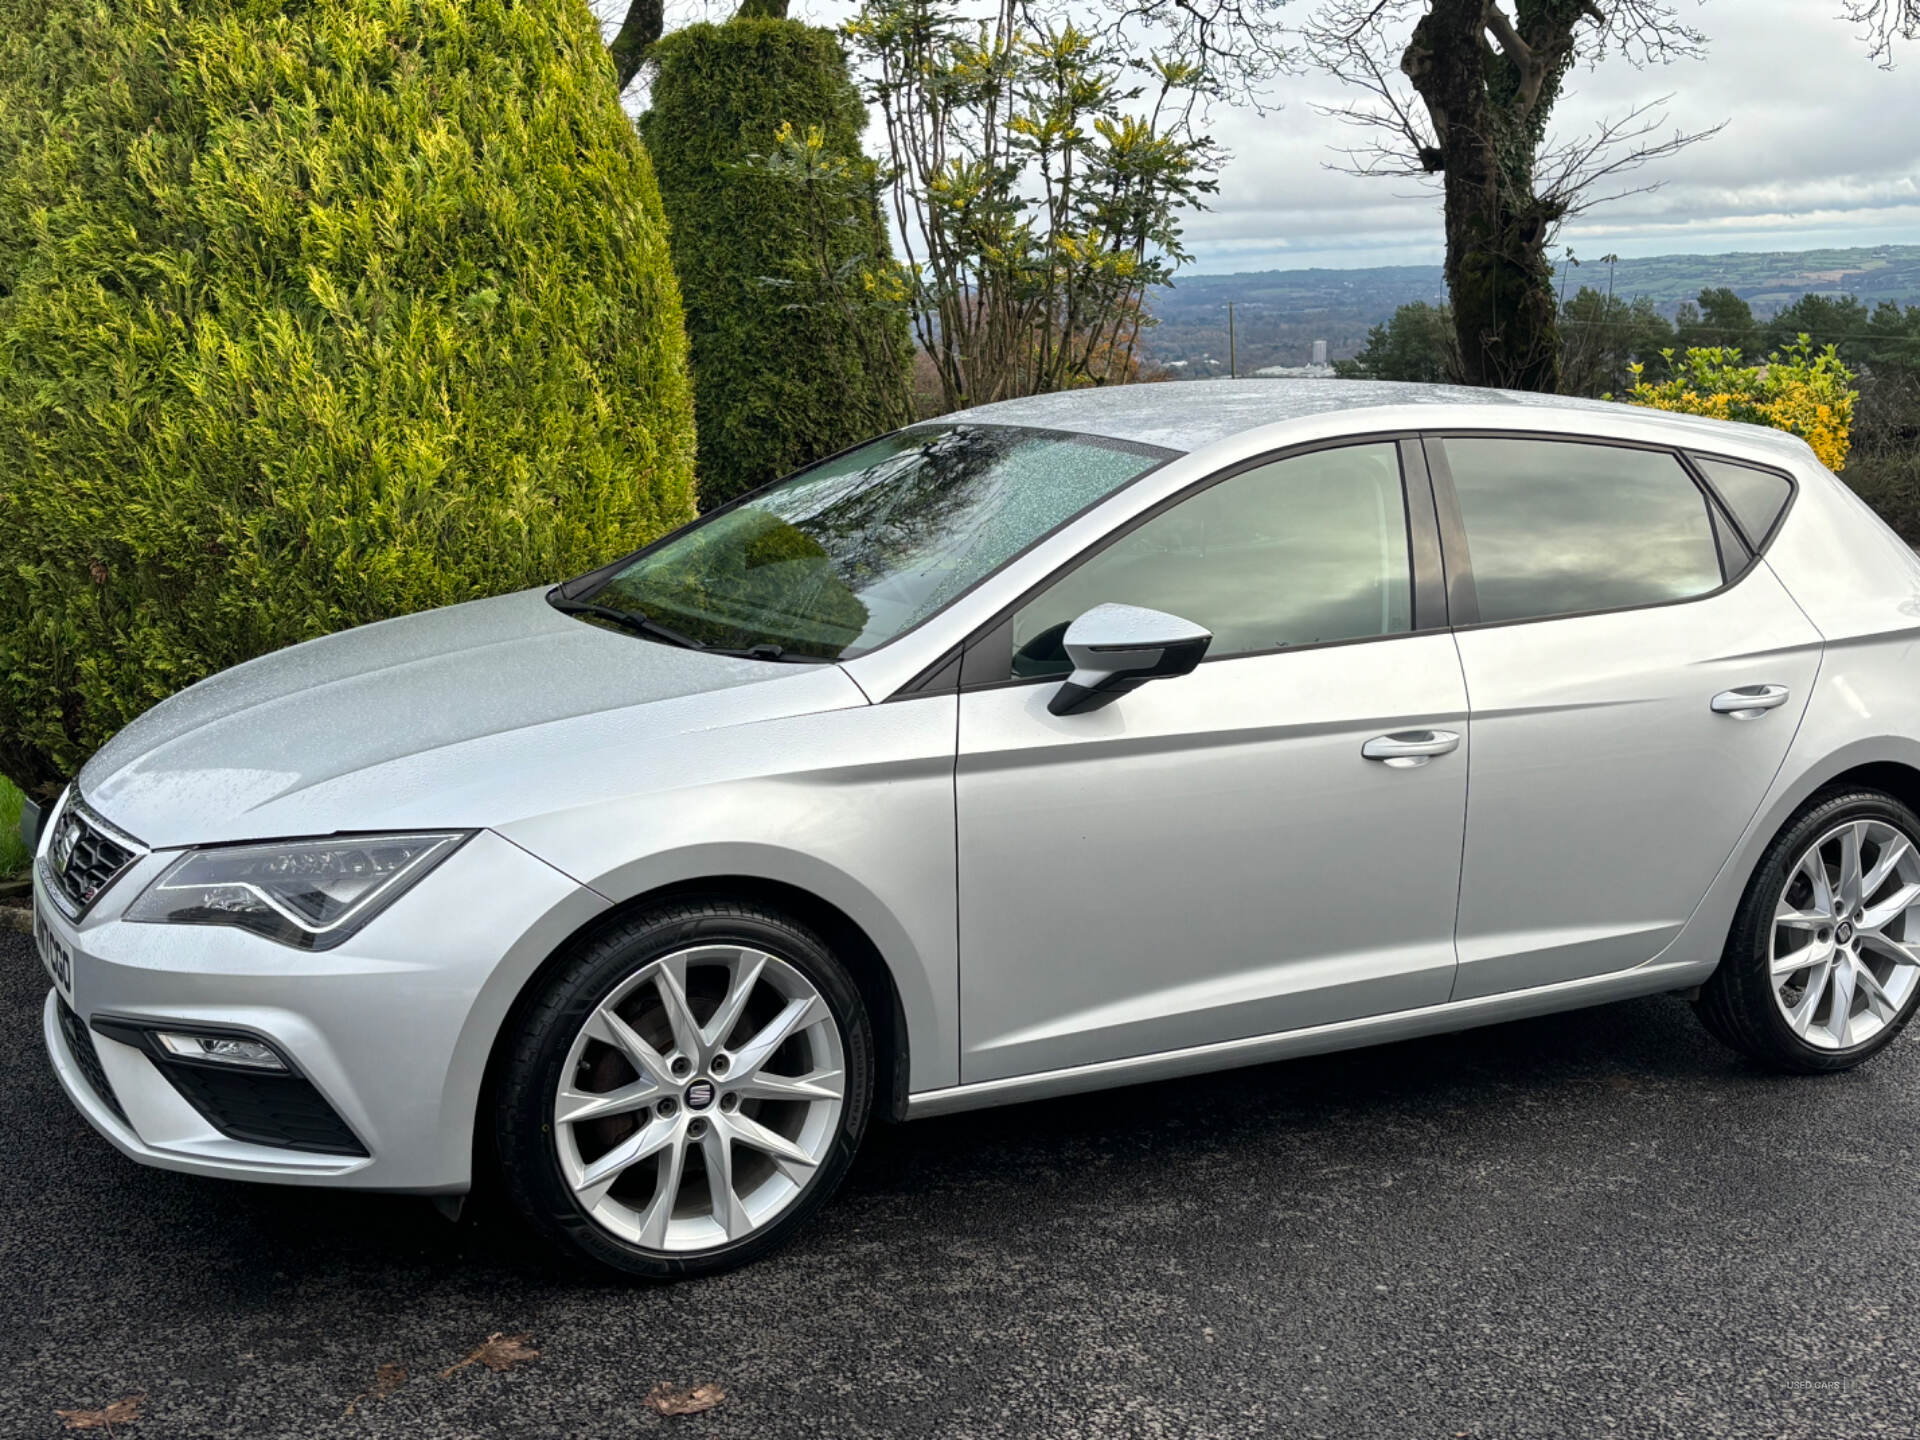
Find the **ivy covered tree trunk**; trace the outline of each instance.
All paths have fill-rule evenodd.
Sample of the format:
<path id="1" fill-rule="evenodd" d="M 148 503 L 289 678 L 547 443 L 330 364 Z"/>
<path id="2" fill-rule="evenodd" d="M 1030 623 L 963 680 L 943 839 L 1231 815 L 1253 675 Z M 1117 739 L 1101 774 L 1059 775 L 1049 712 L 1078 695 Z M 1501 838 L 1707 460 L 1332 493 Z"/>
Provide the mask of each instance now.
<path id="1" fill-rule="evenodd" d="M 1416 28 L 1401 65 L 1432 117 L 1435 144 L 1420 153 L 1425 170 L 1442 175 L 1445 199 L 1446 254 L 1445 267 L 1465 383 L 1553 393 L 1560 383 L 1557 309 L 1546 245 L 1565 206 L 1536 194 L 1535 165 L 1548 115 L 1573 55 L 1573 29 L 1590 7 L 1577 0 L 1519 0 L 1512 23 L 1482 0 L 1435 0 Z"/>
<path id="2" fill-rule="evenodd" d="M 614 63 L 618 88 L 624 92 L 651 58 L 653 46 L 663 37 L 665 16 L 664 0 L 629 0 L 627 12 L 608 48 Z M 788 19 L 789 0 L 742 0 L 734 18 Z"/>

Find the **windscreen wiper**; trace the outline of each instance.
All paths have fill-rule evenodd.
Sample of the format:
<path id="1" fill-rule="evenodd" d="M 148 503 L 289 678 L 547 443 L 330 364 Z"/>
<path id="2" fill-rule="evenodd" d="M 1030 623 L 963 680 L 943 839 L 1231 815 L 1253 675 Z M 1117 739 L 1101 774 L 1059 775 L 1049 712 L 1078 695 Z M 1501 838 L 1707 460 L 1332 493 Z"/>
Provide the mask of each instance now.
<path id="1" fill-rule="evenodd" d="M 571 599 L 556 592 L 548 594 L 548 603 L 563 613 L 591 616 L 647 637 L 689 649 L 702 650 L 709 648 L 703 642 L 660 624 L 641 612 L 624 610 L 587 601 Z"/>

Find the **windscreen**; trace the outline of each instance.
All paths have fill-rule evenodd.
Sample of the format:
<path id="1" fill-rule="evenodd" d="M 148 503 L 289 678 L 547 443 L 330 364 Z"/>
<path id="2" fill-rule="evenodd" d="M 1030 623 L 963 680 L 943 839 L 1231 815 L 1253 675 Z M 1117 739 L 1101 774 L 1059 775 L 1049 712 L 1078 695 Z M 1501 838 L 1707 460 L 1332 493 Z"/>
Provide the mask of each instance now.
<path id="1" fill-rule="evenodd" d="M 1063 522 L 1162 462 L 1166 453 L 1097 438 L 1006 426 L 932 424 L 889 435 L 797 475 L 667 540 L 631 562 L 584 599 L 645 617 L 713 649 L 742 651 L 775 646 L 783 658 L 836 660 L 869 652 L 917 625 Z"/>

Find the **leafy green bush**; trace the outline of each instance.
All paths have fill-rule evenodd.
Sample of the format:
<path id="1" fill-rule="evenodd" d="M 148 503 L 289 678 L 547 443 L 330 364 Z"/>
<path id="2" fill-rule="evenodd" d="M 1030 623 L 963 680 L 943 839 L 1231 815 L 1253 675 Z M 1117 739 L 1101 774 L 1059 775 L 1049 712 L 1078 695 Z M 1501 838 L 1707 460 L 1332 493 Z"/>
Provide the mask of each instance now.
<path id="1" fill-rule="evenodd" d="M 651 166 L 616 97 L 597 28 L 583 0 L 115 0 L 0 0 L 0 772 L 46 795 L 116 728 L 171 691 L 256 654 L 360 622 L 550 581 L 633 546 L 691 516 L 693 437 L 681 310 Z"/>
<path id="2" fill-rule="evenodd" d="M 19 835 L 19 824 L 23 797 L 17 789 L 4 779 L 0 779 L 0 879 L 5 879 L 25 870 L 31 857 Z"/>
<path id="3" fill-rule="evenodd" d="M 652 52 L 658 68 L 642 130 L 657 169 L 687 314 L 700 430 L 699 470 L 702 505 L 714 506 L 797 467 L 912 419 L 909 379 L 911 349 L 901 308 L 841 303 L 848 287 L 817 283 L 822 271 L 837 280 L 890 265 L 890 248 L 876 198 L 871 165 L 860 157 L 859 138 L 866 114 L 833 34 L 784 19 L 741 18 L 721 25 L 695 24 L 665 37 Z M 809 137 L 815 150 L 840 162 L 838 190 L 796 187 L 757 163 L 795 133 Z"/>

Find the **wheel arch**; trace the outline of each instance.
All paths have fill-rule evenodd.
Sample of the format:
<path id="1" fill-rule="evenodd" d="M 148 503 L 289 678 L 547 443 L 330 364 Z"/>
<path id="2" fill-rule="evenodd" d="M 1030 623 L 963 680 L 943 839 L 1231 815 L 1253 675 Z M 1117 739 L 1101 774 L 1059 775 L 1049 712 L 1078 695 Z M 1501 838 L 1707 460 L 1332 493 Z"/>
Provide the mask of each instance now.
<path id="1" fill-rule="evenodd" d="M 911 1042 L 905 1009 L 895 974 L 867 929 L 837 904 L 800 885 L 762 875 L 717 873 L 667 881 L 616 902 L 573 930 L 522 980 L 491 1040 L 471 1123 L 475 1183 L 485 1174 L 490 1128 L 485 1120 L 510 1038 L 525 1009 L 553 971 L 581 946 L 608 928 L 647 910 L 704 898 L 758 904 L 787 915 L 818 933 L 852 974 L 873 1025 L 876 1055 L 876 1113 L 895 1121 L 906 1118 Z"/>
<path id="2" fill-rule="evenodd" d="M 1840 772 L 1824 781 L 1811 793 L 1841 785 L 1858 785 L 1884 792 L 1920 815 L 1920 767 L 1897 760 L 1881 760 L 1862 763 Z"/>
<path id="3" fill-rule="evenodd" d="M 1790 824 L 1794 816 L 1818 793 L 1842 785 L 1859 785 L 1888 793 L 1920 814 L 1920 742 L 1901 736 L 1886 736 L 1856 741 L 1824 755 L 1818 764 L 1805 767 L 1788 779 L 1785 774 L 1755 817 L 1738 850 L 1740 880 L 1743 888 L 1770 843 Z"/>
<path id="4" fill-rule="evenodd" d="M 1860 739 L 1820 756 L 1817 763 L 1781 773 L 1680 935 L 1663 955 L 1667 960 L 1696 962 L 1703 981 L 1718 965 L 1735 913 L 1768 847 L 1812 796 L 1840 784 L 1858 784 L 1885 791 L 1920 813 L 1920 742 L 1902 736 L 1888 735 Z"/>

